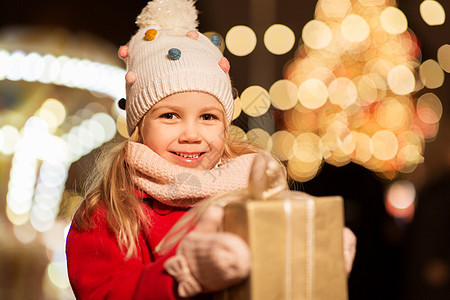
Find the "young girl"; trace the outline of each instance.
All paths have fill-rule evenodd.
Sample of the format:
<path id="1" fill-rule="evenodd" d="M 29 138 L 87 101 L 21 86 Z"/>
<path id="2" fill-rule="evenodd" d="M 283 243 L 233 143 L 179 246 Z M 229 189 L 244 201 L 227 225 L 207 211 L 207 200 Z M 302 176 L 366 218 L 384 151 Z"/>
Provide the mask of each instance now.
<path id="1" fill-rule="evenodd" d="M 129 140 L 107 151 L 101 159 L 97 174 L 90 181 L 91 187 L 74 217 L 67 241 L 66 249 L 69 277 L 75 296 L 80 299 L 175 299 L 220 290 L 237 283 L 248 276 L 250 258 L 246 244 L 237 236 L 227 233 L 218 233 L 199 224 L 172 252 L 162 255 L 155 252 L 155 247 L 183 214 L 204 199 L 223 192 L 246 188 L 251 164 L 255 158 L 256 147 L 230 141 L 227 132 L 233 113 L 233 101 L 228 62 L 217 46 L 220 39 L 210 39 L 196 31 L 197 13 L 191 0 L 159 0 L 149 2 L 137 19 L 138 30 L 127 46 L 120 47 L 119 56 L 127 61 L 127 96 L 125 105 Z M 173 272 L 174 265 L 182 272 Z"/>

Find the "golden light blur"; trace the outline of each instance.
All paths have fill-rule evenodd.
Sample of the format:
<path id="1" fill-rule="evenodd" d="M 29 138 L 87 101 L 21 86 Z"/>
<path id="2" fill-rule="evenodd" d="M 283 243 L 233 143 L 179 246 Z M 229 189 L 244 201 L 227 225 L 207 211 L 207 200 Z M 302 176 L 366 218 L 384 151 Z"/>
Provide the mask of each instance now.
<path id="1" fill-rule="evenodd" d="M 424 0 L 420 5 L 420 14 L 425 23 L 431 26 L 441 25 L 445 22 L 446 16 L 445 11 L 440 3 L 436 1 L 428 0 Z"/>
<path id="2" fill-rule="evenodd" d="M 264 43 L 267 49 L 272 53 L 276 55 L 280 55 L 284 54 L 288 52 L 293 48 L 295 41 L 295 35 L 293 31 L 288 27 L 284 25 L 280 24 L 274 24 L 267 29 L 264 35 Z"/>
<path id="3" fill-rule="evenodd" d="M 351 9 L 352 7 L 350 0 L 323 0 L 325 1 L 321 1 L 320 6 L 316 9 L 320 9 L 322 13 L 328 17 L 329 18 L 341 18 L 345 16 Z"/>
<path id="4" fill-rule="evenodd" d="M 254 117 L 261 116 L 267 112 L 271 105 L 271 101 L 269 93 L 263 87 L 259 86 L 250 86 L 244 90 L 241 94 L 240 98 L 242 106 L 242 110 L 248 115 Z"/>
<path id="5" fill-rule="evenodd" d="M 373 156 L 382 161 L 387 161 L 393 159 L 397 155 L 398 147 L 398 141 L 395 135 L 392 131 L 386 130 L 380 130 L 373 135 L 371 139 L 371 149 Z"/>
<path id="6" fill-rule="evenodd" d="M 298 101 L 297 94 L 297 88 L 295 84 L 291 81 L 282 79 L 277 81 L 273 84 L 269 90 L 269 94 L 272 102 L 271 102 L 274 107 L 280 110 L 287 110 L 292 108 L 296 105 Z"/>
<path id="7" fill-rule="evenodd" d="M 116 124 L 117 130 L 120 135 L 125 138 L 127 138 L 129 137 L 127 129 L 126 120 L 124 116 L 120 115 L 118 115 L 118 117 L 116 119 Z"/>
<path id="8" fill-rule="evenodd" d="M 395 7 L 390 6 L 384 9 L 380 17 L 381 25 L 384 30 L 390 34 L 398 34 L 402 33 L 406 31 L 408 26 L 407 18 L 401 10 Z"/>
<path id="9" fill-rule="evenodd" d="M 264 129 L 258 128 L 254 128 L 247 132 L 247 139 L 252 143 L 262 148 L 263 149 L 270 151 L 272 148 L 273 143 L 270 135 Z"/>
<path id="10" fill-rule="evenodd" d="M 415 205 L 416 191 L 414 186 L 411 182 L 403 180 L 395 182 L 391 184 L 388 190 L 386 195 L 385 202 L 386 211 L 393 217 L 407 222 L 411 221 L 414 215 L 415 209 Z"/>
<path id="11" fill-rule="evenodd" d="M 247 140 L 247 136 L 244 130 L 237 126 L 233 125 L 232 124 L 229 128 L 229 133 L 232 140 L 242 141 L 246 141 Z"/>
<path id="12" fill-rule="evenodd" d="M 226 46 L 229 51 L 233 54 L 237 56 L 245 56 L 249 54 L 253 51 L 256 46 L 257 42 L 256 34 L 250 27 L 242 25 L 238 25 L 231 28 L 227 33 L 225 39 Z"/>
<path id="13" fill-rule="evenodd" d="M 442 86 L 444 82 L 444 72 L 438 62 L 434 61 L 436 60 L 429 59 L 421 64 L 419 74 L 420 74 L 420 78 L 422 82 L 425 86 L 426 87 L 430 89 L 434 89 L 438 88 Z"/>
<path id="14" fill-rule="evenodd" d="M 384 178 L 393 179 L 399 172 L 410 173 L 423 161 L 425 141 L 436 136 L 442 114 L 442 102 L 433 94 L 425 94 L 417 100 L 412 96 L 423 88 L 436 88 L 443 85 L 443 70 L 450 65 L 450 46 L 444 45 L 438 52 L 438 62 L 429 60 L 422 63 L 419 43 L 415 35 L 408 27 L 408 21 L 404 13 L 393 4 L 389 5 L 384 1 L 370 0 L 351 1 L 339 0 L 323 0 L 317 2 L 315 18 L 305 25 L 302 31 L 302 41 L 293 60 L 289 61 L 284 68 L 285 78 L 297 86 L 298 103 L 292 109 L 283 112 L 286 129 L 294 135 L 293 154 L 283 153 L 277 155 L 288 160 L 288 173 L 297 180 L 306 181 L 313 177 L 312 172 L 318 172 L 323 161 L 340 167 L 351 161 L 362 165 Z M 278 149 L 273 135 L 274 149 Z"/>
<path id="15" fill-rule="evenodd" d="M 341 32 L 343 37 L 348 41 L 354 43 L 358 43 L 363 41 L 369 36 L 370 32 L 370 28 L 365 19 L 358 15 L 354 14 L 350 14 L 344 18 L 341 24 Z"/>
<path id="16" fill-rule="evenodd" d="M 395 94 L 400 95 L 406 95 L 412 93 L 416 84 L 414 75 L 411 70 L 407 67 L 403 65 L 399 65 L 391 69 L 389 73 L 387 78 L 388 84 L 390 88 Z"/>
<path id="17" fill-rule="evenodd" d="M 330 83 L 328 88 L 329 94 L 329 99 L 331 103 L 339 106 L 344 109 L 348 107 L 356 101 L 357 95 L 357 90 L 353 82 L 349 78 L 345 77 L 339 77 L 334 80 Z"/>
<path id="18" fill-rule="evenodd" d="M 441 102 L 439 98 L 435 94 L 431 93 L 426 93 L 421 96 L 417 101 L 417 114 L 421 121 L 428 124 L 434 124 L 439 122 L 442 116 L 443 111 L 443 107 Z"/>
<path id="19" fill-rule="evenodd" d="M 281 130 L 274 133 L 271 138 L 272 140 L 272 151 L 280 160 L 285 161 L 291 159 L 294 155 L 294 149 L 295 137 L 290 131 Z"/>
<path id="20" fill-rule="evenodd" d="M 437 54 L 438 61 L 441 67 L 445 72 L 450 73 L 450 46 L 449 44 L 445 44 L 440 47 Z"/>
<path id="21" fill-rule="evenodd" d="M 325 104 L 328 97 L 328 90 L 325 84 L 320 80 L 313 78 L 303 81 L 298 90 L 298 97 L 301 104 L 305 107 L 311 109 L 315 109 L 320 107 Z"/>
<path id="22" fill-rule="evenodd" d="M 303 29 L 302 34 L 303 42 L 309 47 L 313 49 L 320 49 L 325 48 L 329 44 L 332 39 L 332 33 L 329 27 L 323 22 L 315 20 L 312 20 L 305 25 Z"/>
<path id="23" fill-rule="evenodd" d="M 240 98 L 241 97 L 236 97 L 238 98 L 234 99 L 234 109 L 233 113 L 232 120 L 234 120 L 238 118 L 242 111 L 242 104 Z"/>

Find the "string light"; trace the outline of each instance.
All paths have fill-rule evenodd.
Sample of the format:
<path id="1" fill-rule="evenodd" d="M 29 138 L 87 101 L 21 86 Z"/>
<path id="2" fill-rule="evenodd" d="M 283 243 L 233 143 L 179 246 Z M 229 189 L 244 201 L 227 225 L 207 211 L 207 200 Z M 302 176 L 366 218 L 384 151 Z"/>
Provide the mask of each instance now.
<path id="1" fill-rule="evenodd" d="M 66 56 L 55 57 L 49 54 L 42 56 L 38 53 L 32 52 L 28 54 L 21 50 L 17 50 L 10 53 L 4 49 L 0 49 L 0 80 L 5 79 L 13 81 L 24 80 L 30 82 L 39 82 L 66 86 L 74 88 L 84 89 L 106 95 L 113 99 L 121 99 L 125 94 L 125 90 L 124 77 L 126 72 L 124 69 L 110 65 L 91 61 L 86 59 L 70 58 Z"/>

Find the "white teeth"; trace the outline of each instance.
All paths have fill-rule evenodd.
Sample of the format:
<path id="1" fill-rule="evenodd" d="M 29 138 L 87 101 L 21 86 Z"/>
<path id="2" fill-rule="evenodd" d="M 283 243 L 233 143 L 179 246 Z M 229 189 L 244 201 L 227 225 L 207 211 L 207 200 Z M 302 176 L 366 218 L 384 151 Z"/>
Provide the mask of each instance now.
<path id="1" fill-rule="evenodd" d="M 176 155 L 186 158 L 197 158 L 201 155 L 199 154 L 188 154 L 175 152 Z"/>

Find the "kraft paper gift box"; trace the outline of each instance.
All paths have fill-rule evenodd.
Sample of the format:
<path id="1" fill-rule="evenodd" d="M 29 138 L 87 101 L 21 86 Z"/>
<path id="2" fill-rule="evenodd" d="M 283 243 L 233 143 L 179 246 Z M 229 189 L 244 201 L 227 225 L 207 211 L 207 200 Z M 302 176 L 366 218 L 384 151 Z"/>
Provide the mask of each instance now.
<path id="1" fill-rule="evenodd" d="M 250 277 L 243 283 L 217 294 L 214 299 L 254 300 L 307 299 L 347 299 L 347 278 L 344 266 L 342 238 L 343 221 L 343 201 L 341 197 L 315 197 L 300 192 L 284 191 L 271 198 L 263 200 L 247 199 L 227 203 L 224 208 L 223 230 L 235 233 L 242 237 L 250 246 L 252 265 Z"/>

